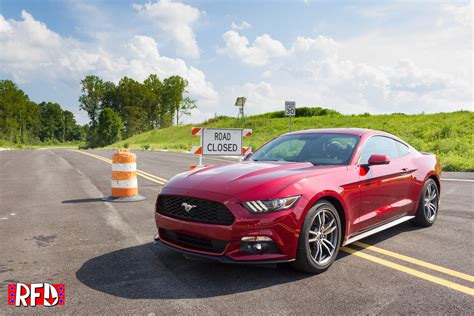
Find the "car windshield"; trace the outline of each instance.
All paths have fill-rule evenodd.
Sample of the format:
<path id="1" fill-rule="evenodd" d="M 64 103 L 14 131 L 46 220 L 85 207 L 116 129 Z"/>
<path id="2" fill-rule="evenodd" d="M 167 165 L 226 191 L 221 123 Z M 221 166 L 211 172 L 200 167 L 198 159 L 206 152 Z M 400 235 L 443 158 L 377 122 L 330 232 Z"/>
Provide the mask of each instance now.
<path id="1" fill-rule="evenodd" d="M 355 148 L 359 140 L 359 136 L 347 134 L 313 133 L 315 134 L 295 134 L 282 136 L 271 141 L 263 146 L 250 157 L 249 161 L 275 161 L 298 162 L 309 162 L 315 165 L 345 165 L 349 164 Z"/>

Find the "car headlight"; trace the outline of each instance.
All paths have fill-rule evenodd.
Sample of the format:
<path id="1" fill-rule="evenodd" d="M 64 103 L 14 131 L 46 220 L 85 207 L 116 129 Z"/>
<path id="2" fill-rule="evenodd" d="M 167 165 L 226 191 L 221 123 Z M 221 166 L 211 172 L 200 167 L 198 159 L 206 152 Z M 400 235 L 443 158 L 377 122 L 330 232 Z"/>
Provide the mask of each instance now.
<path id="1" fill-rule="evenodd" d="M 297 201 L 300 197 L 300 195 L 294 196 L 284 198 L 280 198 L 269 200 L 262 200 L 250 201 L 242 203 L 244 207 L 253 213 L 264 213 L 287 210 L 292 207 Z"/>

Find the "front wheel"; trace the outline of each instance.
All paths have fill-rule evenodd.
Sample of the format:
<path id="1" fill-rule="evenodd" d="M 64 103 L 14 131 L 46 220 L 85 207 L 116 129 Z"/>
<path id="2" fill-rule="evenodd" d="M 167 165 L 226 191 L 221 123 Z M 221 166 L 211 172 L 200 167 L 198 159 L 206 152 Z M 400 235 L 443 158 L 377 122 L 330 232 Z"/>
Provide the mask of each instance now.
<path id="1" fill-rule="evenodd" d="M 431 226 L 435 221 L 437 217 L 439 206 L 439 190 L 436 182 L 430 178 L 425 182 L 420 199 L 419 204 L 413 223 L 418 226 L 427 227 Z"/>
<path id="2" fill-rule="evenodd" d="M 325 271 L 334 261 L 338 255 L 341 238 L 341 226 L 339 214 L 334 206 L 326 200 L 322 200 L 317 203 L 308 211 L 301 230 L 298 245 L 296 259 L 292 264 L 296 269 L 311 273 L 319 273 Z"/>

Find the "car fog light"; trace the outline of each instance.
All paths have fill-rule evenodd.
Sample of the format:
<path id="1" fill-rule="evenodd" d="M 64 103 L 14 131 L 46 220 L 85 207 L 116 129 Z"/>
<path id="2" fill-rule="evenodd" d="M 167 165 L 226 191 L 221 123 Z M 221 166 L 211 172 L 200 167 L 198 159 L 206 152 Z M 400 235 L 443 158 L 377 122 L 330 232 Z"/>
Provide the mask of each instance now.
<path id="1" fill-rule="evenodd" d="M 246 236 L 241 238 L 241 241 L 249 242 L 266 241 L 272 241 L 272 239 L 270 237 L 266 236 Z"/>
<path id="2" fill-rule="evenodd" d="M 241 238 L 240 248 L 240 252 L 246 254 L 272 254 L 281 253 L 279 248 L 270 237 L 266 236 L 247 236 Z"/>

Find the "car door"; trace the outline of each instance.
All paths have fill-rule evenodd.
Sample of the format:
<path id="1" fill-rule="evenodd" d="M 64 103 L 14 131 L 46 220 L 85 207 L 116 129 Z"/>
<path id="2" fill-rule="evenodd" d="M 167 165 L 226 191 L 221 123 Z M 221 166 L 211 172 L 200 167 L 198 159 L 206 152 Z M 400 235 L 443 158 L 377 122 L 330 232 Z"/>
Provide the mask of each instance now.
<path id="1" fill-rule="evenodd" d="M 405 167 L 399 159 L 399 153 L 394 139 L 383 136 L 371 136 L 365 143 L 362 149 L 359 160 L 360 200 L 359 214 L 355 222 L 358 231 L 364 231 L 389 220 L 400 216 L 407 212 L 409 202 L 406 198 L 410 184 L 410 178 Z M 368 163 L 369 157 L 374 154 L 386 155 L 391 159 L 388 164 L 381 165 L 363 166 Z"/>

